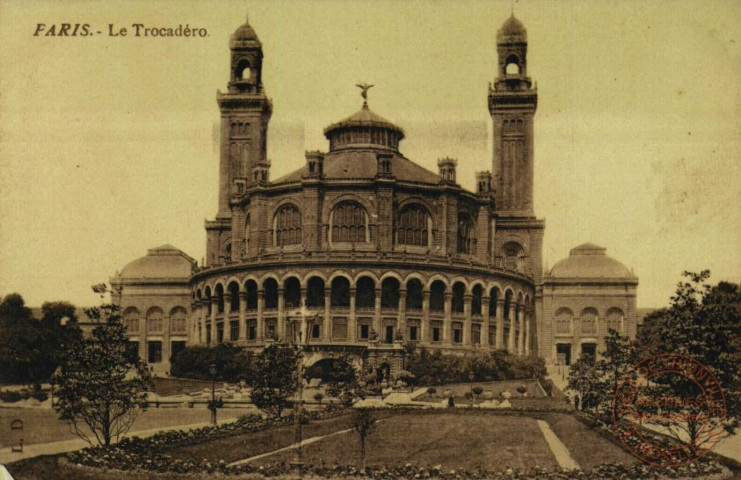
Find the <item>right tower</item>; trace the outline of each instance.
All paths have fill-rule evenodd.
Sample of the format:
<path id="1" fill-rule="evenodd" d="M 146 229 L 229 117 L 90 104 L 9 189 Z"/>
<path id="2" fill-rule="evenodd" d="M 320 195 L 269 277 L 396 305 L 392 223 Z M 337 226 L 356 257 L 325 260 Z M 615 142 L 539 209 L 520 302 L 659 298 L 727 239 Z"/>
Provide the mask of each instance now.
<path id="1" fill-rule="evenodd" d="M 493 123 L 493 161 L 492 170 L 495 176 L 497 210 L 501 216 L 516 216 L 533 217 L 533 120 L 537 105 L 537 92 L 527 74 L 527 33 L 523 24 L 512 15 L 497 32 L 498 68 L 498 76 L 489 90 L 488 104 Z"/>

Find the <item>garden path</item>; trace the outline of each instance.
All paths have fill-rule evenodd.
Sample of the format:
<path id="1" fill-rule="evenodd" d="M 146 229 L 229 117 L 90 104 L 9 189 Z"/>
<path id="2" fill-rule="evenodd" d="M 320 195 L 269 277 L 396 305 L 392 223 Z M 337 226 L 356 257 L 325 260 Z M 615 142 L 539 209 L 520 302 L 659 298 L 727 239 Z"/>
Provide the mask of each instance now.
<path id="1" fill-rule="evenodd" d="M 580 467 L 572 457 L 568 449 L 561 441 L 551 429 L 547 422 L 541 420 L 537 420 L 537 423 L 556 460 L 560 467 L 571 469 L 580 469 Z"/>
<path id="2" fill-rule="evenodd" d="M 4 464 L 43 455 L 51 455 L 70 452 L 80 450 L 89 446 L 88 442 L 79 439 L 61 441 L 26 445 L 24 445 L 23 452 L 11 452 L 11 447 L 5 447 L 0 450 L 0 464 Z M 162 427 L 154 429 L 133 431 L 122 436 L 123 438 L 137 436 L 143 438 L 148 437 L 160 432 L 175 430 L 182 430 L 186 431 L 211 425 L 210 421 L 185 425 L 180 425 L 169 427 Z M 236 420 L 232 418 L 217 422 L 220 424 L 232 422 Z"/>
<path id="3" fill-rule="evenodd" d="M 321 436 L 312 437 L 276 450 L 233 462 L 227 465 L 229 467 L 241 465 L 249 463 L 253 461 L 286 451 L 309 445 L 333 436 L 348 433 L 355 430 L 351 428 L 342 430 Z M 381 422 L 385 419 L 376 420 L 376 424 Z"/>

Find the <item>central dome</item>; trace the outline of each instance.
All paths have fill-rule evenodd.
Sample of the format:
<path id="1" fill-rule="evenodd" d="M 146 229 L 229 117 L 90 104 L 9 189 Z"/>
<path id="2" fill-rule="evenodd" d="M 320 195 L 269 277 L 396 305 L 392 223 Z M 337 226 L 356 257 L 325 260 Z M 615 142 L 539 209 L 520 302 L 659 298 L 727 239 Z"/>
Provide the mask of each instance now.
<path id="1" fill-rule="evenodd" d="M 402 129 L 364 106 L 361 110 L 341 121 L 331 125 L 323 131 L 330 144 L 330 152 L 340 149 L 351 148 L 380 148 L 398 151 L 398 143 L 405 137 Z"/>

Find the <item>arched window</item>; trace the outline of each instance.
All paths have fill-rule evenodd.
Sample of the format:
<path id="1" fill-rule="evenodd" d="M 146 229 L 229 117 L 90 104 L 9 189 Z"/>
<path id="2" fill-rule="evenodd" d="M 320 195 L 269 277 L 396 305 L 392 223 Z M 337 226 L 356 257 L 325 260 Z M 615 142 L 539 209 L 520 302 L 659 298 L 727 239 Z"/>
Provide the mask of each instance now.
<path id="1" fill-rule="evenodd" d="M 375 306 L 375 281 L 369 277 L 362 277 L 357 280 L 356 301 L 356 309 L 373 309 Z"/>
<path id="2" fill-rule="evenodd" d="M 423 286 L 420 280 L 416 279 L 412 279 L 407 282 L 407 289 L 406 310 L 422 310 L 423 306 Z"/>
<path id="3" fill-rule="evenodd" d="M 460 282 L 456 282 L 453 286 L 453 295 L 451 303 L 452 312 L 457 313 L 464 313 L 464 299 L 466 288 L 464 284 Z"/>
<path id="4" fill-rule="evenodd" d="M 231 282 L 228 287 L 228 291 L 230 296 L 230 310 L 232 313 L 236 313 L 240 311 L 240 304 L 239 285 L 235 282 Z"/>
<path id="5" fill-rule="evenodd" d="M 580 316 L 581 324 L 581 333 L 584 335 L 597 335 L 597 319 L 598 315 L 596 310 L 592 308 L 588 308 L 583 310 Z"/>
<path id="6" fill-rule="evenodd" d="M 624 316 L 624 314 L 621 309 L 617 308 L 612 308 L 607 312 L 606 319 L 606 333 L 609 333 L 609 330 L 613 330 L 619 333 L 622 333 L 622 327 Z"/>
<path id="7" fill-rule="evenodd" d="M 359 203 L 347 201 L 341 203 L 335 207 L 332 213 L 331 241 L 335 243 L 359 243 L 366 242 L 367 220 L 367 216 L 364 208 Z"/>
<path id="8" fill-rule="evenodd" d="M 425 246 L 429 246 L 429 222 L 430 216 L 426 209 L 420 205 L 415 205 L 406 206 L 399 214 L 397 225 L 397 243 L 402 245 Z"/>
<path id="9" fill-rule="evenodd" d="M 251 217 L 248 213 L 245 220 L 245 226 L 243 243 L 242 252 L 241 251 L 242 256 L 246 256 L 249 251 L 250 240 L 251 226 Z"/>
<path id="10" fill-rule="evenodd" d="M 302 243 L 302 225 L 301 214 L 297 207 L 293 205 L 285 205 L 279 209 L 275 216 L 275 225 L 276 245 L 280 246 L 298 244 Z"/>
<path id="11" fill-rule="evenodd" d="M 458 218 L 458 229 L 457 252 L 460 254 L 469 254 L 473 253 L 473 248 L 475 241 L 475 234 L 473 230 L 473 222 L 469 214 L 461 214 Z"/>
<path id="12" fill-rule="evenodd" d="M 336 277 L 331 283 L 331 307 L 350 307 L 350 283 L 346 277 Z"/>
<path id="13" fill-rule="evenodd" d="M 300 281 L 295 277 L 289 277 L 284 283 L 284 302 L 285 308 L 289 309 L 298 308 L 301 306 L 301 288 Z"/>
<path id="14" fill-rule="evenodd" d="M 520 73 L 519 60 L 516 55 L 510 55 L 506 61 L 505 73 L 508 75 L 517 75 Z"/>
<path id="15" fill-rule="evenodd" d="M 556 312 L 555 317 L 555 334 L 571 334 L 571 326 L 573 315 L 572 311 L 567 308 L 561 308 Z"/>
<path id="16" fill-rule="evenodd" d="M 241 61 L 236 70 L 236 74 L 237 80 L 249 80 L 251 77 L 251 71 L 250 64 L 245 61 Z"/>
<path id="17" fill-rule="evenodd" d="M 397 310 L 399 306 L 400 296 L 400 283 L 396 278 L 390 277 L 383 280 L 382 285 L 381 305 L 383 309 L 392 309 Z"/>
<path id="18" fill-rule="evenodd" d="M 139 333 L 139 310 L 135 307 L 129 307 L 123 312 L 124 325 L 128 333 L 136 334 Z"/>
<path id="19" fill-rule="evenodd" d="M 187 330 L 186 329 L 186 310 L 182 307 L 176 307 L 171 310 L 170 315 L 170 329 L 171 333 L 178 334 L 185 334 Z"/>
<path id="20" fill-rule="evenodd" d="M 502 247 L 503 254 L 504 268 L 511 270 L 522 271 L 524 268 L 525 259 L 524 254 L 524 250 L 520 244 L 515 242 L 508 242 Z"/>
<path id="21" fill-rule="evenodd" d="M 325 283 L 323 279 L 319 277 L 311 277 L 307 283 L 307 295 L 306 299 L 307 307 L 325 307 Z"/>
<path id="22" fill-rule="evenodd" d="M 162 310 L 158 307 L 152 307 L 147 313 L 147 332 L 163 332 L 163 314 Z"/>
<path id="23" fill-rule="evenodd" d="M 443 312 L 445 308 L 445 295 L 446 287 L 445 283 L 439 280 L 432 283 L 430 290 L 431 294 L 429 304 L 429 308 L 431 312 Z"/>
<path id="24" fill-rule="evenodd" d="M 482 308 L 483 288 L 479 285 L 475 285 L 472 290 L 472 296 L 471 311 L 472 315 L 477 316 L 482 316 Z"/>

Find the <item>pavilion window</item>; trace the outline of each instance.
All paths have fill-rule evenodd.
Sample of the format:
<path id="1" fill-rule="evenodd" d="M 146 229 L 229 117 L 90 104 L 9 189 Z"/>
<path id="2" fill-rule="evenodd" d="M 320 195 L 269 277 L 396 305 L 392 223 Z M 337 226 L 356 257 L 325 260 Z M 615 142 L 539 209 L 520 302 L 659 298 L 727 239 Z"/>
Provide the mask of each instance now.
<path id="1" fill-rule="evenodd" d="M 366 230 L 367 216 L 364 208 L 356 202 L 342 202 L 334 209 L 332 223 L 332 242 L 337 243 L 361 243 L 366 242 Z"/>
<path id="2" fill-rule="evenodd" d="M 162 341 L 149 341 L 148 344 L 148 363 L 158 363 L 162 362 Z"/>
<path id="3" fill-rule="evenodd" d="M 473 231 L 473 221 L 469 215 L 460 215 L 458 218 L 457 253 L 462 254 L 471 254 L 473 250 L 474 239 L 475 235 Z"/>
<path id="4" fill-rule="evenodd" d="M 429 219 L 429 215 L 426 209 L 419 205 L 410 205 L 402 210 L 398 217 L 397 228 L 397 243 L 402 245 L 425 246 L 429 246 L 429 228 L 428 223 Z"/>
<path id="5" fill-rule="evenodd" d="M 223 343 L 224 339 L 224 326 L 223 322 L 219 322 L 221 323 L 217 323 L 217 343 Z"/>
<path id="6" fill-rule="evenodd" d="M 475 323 L 471 325 L 471 332 L 472 344 L 476 345 L 480 345 L 481 343 L 481 325 L 479 324 L 475 324 Z"/>
<path id="7" fill-rule="evenodd" d="M 257 329 L 256 320 L 248 320 L 247 323 L 247 339 L 250 341 L 255 341 L 257 338 Z"/>
<path id="8" fill-rule="evenodd" d="M 453 338 L 453 343 L 458 344 L 462 343 L 463 331 L 463 326 L 462 324 L 458 322 L 454 322 L 452 326 Z"/>
<path id="9" fill-rule="evenodd" d="M 230 324 L 230 341 L 234 342 L 238 340 L 239 338 L 239 321 L 231 321 Z"/>
<path id="10" fill-rule="evenodd" d="M 302 223 L 301 214 L 297 207 L 293 205 L 285 205 L 276 213 L 275 222 L 276 246 L 282 246 L 300 244 L 302 241 Z"/>

